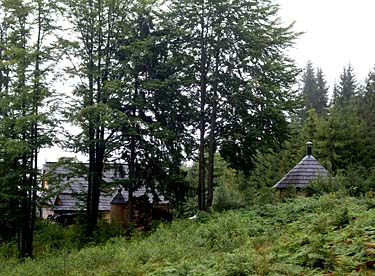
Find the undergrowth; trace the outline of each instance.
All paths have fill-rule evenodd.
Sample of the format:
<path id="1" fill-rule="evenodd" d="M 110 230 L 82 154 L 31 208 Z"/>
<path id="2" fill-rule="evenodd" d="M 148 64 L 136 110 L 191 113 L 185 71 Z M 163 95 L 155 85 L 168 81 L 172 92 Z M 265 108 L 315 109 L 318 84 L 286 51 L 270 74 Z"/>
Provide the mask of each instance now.
<path id="1" fill-rule="evenodd" d="M 221 275 L 225 276 L 250 275 L 375 275 L 375 199 L 368 197 L 357 198 L 341 197 L 334 194 L 317 197 L 289 199 L 277 204 L 260 204 L 247 209 L 210 214 L 194 220 L 180 219 L 168 224 L 161 224 L 152 234 L 135 236 L 130 240 L 118 237 L 110 239 L 107 243 L 71 252 L 61 247 L 58 252 L 55 251 L 33 260 L 29 260 L 19 263 L 13 259 L 0 259 L 0 275 L 49 275 L 53 276 L 66 275 L 107 275 Z"/>

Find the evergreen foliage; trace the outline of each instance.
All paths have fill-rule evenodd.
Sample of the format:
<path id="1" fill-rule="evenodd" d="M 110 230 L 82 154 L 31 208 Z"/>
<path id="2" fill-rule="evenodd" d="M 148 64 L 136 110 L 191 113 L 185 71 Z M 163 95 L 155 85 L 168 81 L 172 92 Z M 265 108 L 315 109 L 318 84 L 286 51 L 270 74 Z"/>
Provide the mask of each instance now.
<path id="1" fill-rule="evenodd" d="M 130 3 L 124 1 L 67 1 L 67 5 L 78 41 L 68 43 L 77 48 L 71 48 L 80 64 L 73 73 L 80 76 L 82 81 L 75 90 L 75 95 L 79 100 L 66 113 L 69 121 L 81 127 L 84 132 L 74 137 L 68 137 L 72 147 L 89 155 L 89 185 L 87 201 L 87 213 L 88 233 L 92 233 L 98 214 L 98 201 L 100 193 L 105 159 L 127 165 L 127 175 L 121 184 L 128 189 L 131 208 L 133 190 L 145 185 L 154 195 L 157 201 L 157 190 L 182 200 L 184 194 L 182 181 L 183 177 L 180 166 L 183 159 L 190 156 L 192 149 L 192 134 L 188 128 L 191 124 L 191 104 L 183 88 L 184 78 L 181 72 L 186 65 L 179 58 L 178 49 L 160 14 L 160 7 L 151 1 Z"/>
<path id="2" fill-rule="evenodd" d="M 329 116 L 321 121 L 317 129 L 317 136 L 316 140 L 318 157 L 320 157 L 323 164 L 335 174 L 338 170 L 344 170 L 350 167 L 363 166 L 367 167 L 372 165 L 372 151 L 368 150 L 370 146 L 369 135 L 372 135 L 367 130 L 364 122 L 359 114 L 357 105 L 351 104 L 341 108 L 336 106 L 331 107 Z"/>
<path id="3" fill-rule="evenodd" d="M 302 95 L 304 99 L 304 106 L 302 110 L 301 117 L 302 120 L 306 119 L 308 110 L 314 109 L 318 116 L 325 116 L 327 113 L 328 92 L 328 88 L 326 83 L 322 69 L 318 68 L 315 72 L 312 62 L 309 61 L 307 64 L 302 76 Z"/>
<path id="4" fill-rule="evenodd" d="M 369 74 L 365 84 L 365 87 L 363 93 L 361 94 L 360 109 L 362 116 L 366 123 L 369 127 L 373 127 L 375 123 L 375 72 L 371 71 Z"/>
<path id="5" fill-rule="evenodd" d="M 305 106 L 303 111 L 306 112 L 307 110 L 315 108 L 315 105 L 313 104 L 315 100 L 315 96 L 317 88 L 317 81 L 314 68 L 313 69 L 313 64 L 309 61 L 307 64 L 302 76 L 302 95 L 304 98 Z M 302 117 L 304 118 L 307 116 L 303 114 Z"/>
<path id="6" fill-rule="evenodd" d="M 167 194 L 173 199 L 183 200 L 184 192 L 183 173 L 180 169 L 181 163 L 186 157 L 190 157 L 194 146 L 191 131 L 186 127 L 191 125 L 194 112 L 183 84 L 186 77 L 181 73 L 186 65 L 184 58 L 180 59 L 181 55 L 172 34 L 168 29 L 168 22 L 164 22 L 159 9 L 153 2 L 136 3 L 126 23 L 130 31 L 123 30 L 128 37 L 126 40 L 120 42 L 119 61 L 121 71 L 119 80 L 121 84 L 122 93 L 118 101 L 119 111 L 123 113 L 126 119 L 120 129 L 120 144 L 118 148 L 121 162 L 128 164 L 129 175 L 127 185 L 130 192 L 142 185 L 146 185 L 157 198 L 157 191 Z"/>
<path id="7" fill-rule="evenodd" d="M 366 81 L 363 92 L 360 94 L 359 105 L 359 113 L 364 125 L 363 129 L 366 134 L 362 137 L 361 152 L 364 156 L 364 163 L 366 167 L 371 168 L 375 167 L 375 162 L 374 158 L 375 154 L 375 149 L 374 145 L 375 137 L 375 116 L 374 118 L 375 110 L 375 90 L 374 83 L 375 77 L 373 72 L 370 72 Z"/>
<path id="8" fill-rule="evenodd" d="M 323 116 L 327 115 L 328 109 L 328 87 L 326 82 L 324 78 L 324 74 L 322 70 L 323 69 L 318 68 L 316 73 L 317 79 L 317 91 L 315 99 L 315 104 L 314 108 L 317 113 L 319 116 Z"/>
<path id="9" fill-rule="evenodd" d="M 333 101 L 336 106 L 342 108 L 346 106 L 350 103 L 351 99 L 352 101 L 358 93 L 357 88 L 357 83 L 353 67 L 349 64 L 348 66 L 344 68 L 343 72 L 340 76 L 340 82 L 334 86 L 334 90 Z"/>

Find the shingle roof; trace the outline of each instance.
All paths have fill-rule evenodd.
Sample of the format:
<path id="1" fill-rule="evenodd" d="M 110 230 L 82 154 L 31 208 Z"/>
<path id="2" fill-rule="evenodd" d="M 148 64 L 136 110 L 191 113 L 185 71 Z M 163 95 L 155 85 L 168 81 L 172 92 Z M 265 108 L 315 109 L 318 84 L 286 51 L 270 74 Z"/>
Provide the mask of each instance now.
<path id="1" fill-rule="evenodd" d="M 49 183 L 49 189 L 57 189 L 57 187 L 62 187 L 62 190 L 52 200 L 52 209 L 58 211 L 74 211 L 84 209 L 86 204 L 82 199 L 87 192 L 88 185 L 87 180 L 84 176 L 79 176 L 73 175 L 67 167 L 62 165 L 56 167 L 56 163 L 52 162 L 47 162 L 43 167 L 44 173 L 53 172 L 54 176 L 58 176 L 58 183 Z M 106 192 L 102 191 L 100 196 L 99 205 L 99 211 L 109 211 L 111 202 L 117 193 L 117 188 L 114 188 L 110 191 Z M 104 174 L 103 181 L 109 183 L 118 178 L 116 172 L 113 170 L 107 170 Z M 152 204 L 153 198 L 152 194 L 147 192 L 146 188 L 144 186 L 133 192 L 133 197 L 138 197 L 147 194 Z M 128 201 L 128 192 L 123 189 L 122 194 L 125 201 Z M 167 203 L 163 196 L 159 195 L 160 199 L 162 203 Z"/>
<path id="2" fill-rule="evenodd" d="M 122 189 L 118 189 L 118 192 L 113 199 L 112 198 L 111 204 L 125 204 L 126 202 L 124 196 L 122 194 Z"/>
<path id="3" fill-rule="evenodd" d="M 327 170 L 311 155 L 306 155 L 297 165 L 284 176 L 281 180 L 276 183 L 273 187 L 278 189 L 295 187 L 298 188 L 304 188 L 309 185 L 312 180 L 321 177 L 327 177 L 329 174 Z"/>

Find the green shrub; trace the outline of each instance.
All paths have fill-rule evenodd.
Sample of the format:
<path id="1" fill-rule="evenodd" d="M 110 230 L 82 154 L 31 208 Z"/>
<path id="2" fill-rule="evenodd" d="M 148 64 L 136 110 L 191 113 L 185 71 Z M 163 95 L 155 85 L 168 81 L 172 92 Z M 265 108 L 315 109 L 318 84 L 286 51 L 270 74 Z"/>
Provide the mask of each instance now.
<path id="1" fill-rule="evenodd" d="M 3 258 L 8 259 L 13 258 L 17 258 L 18 254 L 18 249 L 16 241 L 8 241 L 10 242 L 5 242 L 1 244 L 0 245 L 0 259 Z"/>
<path id="2" fill-rule="evenodd" d="M 366 177 L 366 170 L 362 167 L 349 167 L 348 169 L 344 171 L 340 171 L 338 175 L 338 179 L 339 179 L 341 184 L 350 196 L 359 196 L 361 193 L 365 192 L 364 186 L 364 182 Z"/>
<path id="3" fill-rule="evenodd" d="M 110 223 L 106 220 L 103 219 L 98 222 L 94 231 L 94 235 L 93 239 L 94 243 L 104 243 L 110 239 L 111 238 L 124 236 L 130 233 L 127 232 L 128 229 L 126 229 L 119 223 L 114 222 Z"/>
<path id="4" fill-rule="evenodd" d="M 301 266 L 305 267 L 314 268 L 312 269 L 318 268 L 326 270 L 332 269 L 335 265 L 335 258 L 333 253 L 329 246 L 326 242 L 324 234 L 321 234 L 309 239 L 309 241 L 305 243 L 296 255 L 295 259 Z"/>
<path id="5" fill-rule="evenodd" d="M 45 221 L 40 221 L 37 223 L 36 230 L 34 236 L 34 255 L 37 256 L 47 253 L 55 252 L 63 249 L 69 251 L 76 250 L 82 248 L 83 244 L 81 240 L 81 236 L 82 236 L 80 227 L 76 225 L 72 225 L 65 227 L 59 224 L 53 223 L 47 220 Z"/>
<path id="6" fill-rule="evenodd" d="M 198 211 L 197 202 L 197 197 L 191 197 L 184 202 L 178 205 L 176 209 L 175 207 L 172 212 L 174 212 L 172 214 L 174 218 L 186 218 L 194 216 L 197 212 Z"/>
<path id="7" fill-rule="evenodd" d="M 87 239 L 85 236 L 85 229 L 83 224 L 77 224 L 65 226 L 46 220 L 42 220 L 37 222 L 35 231 L 33 244 L 34 248 L 34 256 L 38 257 L 47 254 L 52 254 L 61 251 L 75 251 L 87 246 Z M 90 245 L 94 245 L 104 243 L 114 237 L 128 235 L 128 229 L 124 229 L 121 225 L 114 223 L 110 224 L 107 220 L 99 220 L 99 221 L 94 231 L 94 235 L 90 240 Z M 16 243 L 9 243 L 5 246 L 0 248 L 0 256 L 16 256 L 17 248 Z"/>
<path id="8" fill-rule="evenodd" d="M 339 228 L 341 228 L 345 227 L 350 223 L 351 219 L 350 215 L 349 214 L 349 210 L 345 207 L 342 209 L 340 209 L 336 210 L 336 215 L 334 216 L 334 220 L 333 225 Z"/>
<path id="9" fill-rule="evenodd" d="M 214 194 L 214 199 L 213 206 L 214 210 L 219 211 L 229 210 L 233 209 L 237 209 L 245 206 L 245 202 L 244 201 L 243 196 L 239 191 L 232 189 L 230 189 L 225 186 L 220 186 L 215 189 Z"/>
<path id="10" fill-rule="evenodd" d="M 324 178 L 319 177 L 315 179 L 314 179 L 304 190 L 308 196 L 317 195 L 323 195 L 329 193 L 336 193 L 340 191 L 344 192 L 345 188 L 343 184 L 341 183 L 340 179 L 332 177 Z"/>
<path id="11" fill-rule="evenodd" d="M 368 173 L 366 178 L 363 182 L 361 192 L 366 193 L 371 192 L 375 192 L 375 168 L 372 168 L 368 170 Z"/>

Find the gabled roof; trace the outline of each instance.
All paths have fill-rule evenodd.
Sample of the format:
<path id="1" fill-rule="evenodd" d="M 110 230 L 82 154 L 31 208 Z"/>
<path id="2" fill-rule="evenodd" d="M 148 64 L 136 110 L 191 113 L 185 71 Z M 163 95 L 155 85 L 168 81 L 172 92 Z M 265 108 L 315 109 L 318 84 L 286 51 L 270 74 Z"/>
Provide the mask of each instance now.
<path id="1" fill-rule="evenodd" d="M 122 189 L 120 189 L 122 188 L 118 189 L 118 192 L 113 199 L 112 198 L 111 204 L 125 204 L 126 202 L 124 196 L 122 194 Z"/>
<path id="2" fill-rule="evenodd" d="M 52 200 L 51 205 L 51 209 L 57 211 L 75 211 L 84 209 L 86 204 L 84 200 L 82 200 L 87 192 L 88 184 L 86 177 L 82 176 L 74 175 L 67 166 L 62 165 L 56 166 L 56 162 L 47 162 L 43 167 L 44 173 L 53 173 L 56 177 L 56 183 L 48 183 L 49 189 L 61 189 L 58 193 Z M 109 191 L 102 191 L 99 200 L 99 211 L 109 211 L 111 202 L 117 193 L 117 188 L 114 188 Z M 153 202 L 153 196 L 151 192 L 147 191 L 145 186 L 143 186 L 133 192 L 133 197 L 139 197 L 145 195 L 149 197 L 150 204 Z M 119 178 L 115 170 L 109 169 L 104 172 L 103 181 L 109 183 Z M 128 202 L 128 191 L 123 190 L 122 195 L 124 200 Z M 161 203 L 168 203 L 161 194 L 159 196 Z M 128 178 L 126 174 L 124 178 Z"/>
<path id="3" fill-rule="evenodd" d="M 296 187 L 297 188 L 304 188 L 308 186 L 311 181 L 319 177 L 327 177 L 329 174 L 327 170 L 311 155 L 306 155 L 298 164 L 283 177 L 280 181 L 276 183 L 273 187 L 279 189 Z"/>
<path id="4" fill-rule="evenodd" d="M 72 193 L 64 193 L 56 196 L 52 204 L 53 205 L 51 209 L 55 211 L 74 211 L 81 210 L 85 208 L 85 202 L 79 199 Z M 100 197 L 99 204 L 99 211 L 109 211 L 110 209 L 110 203 L 112 199 L 112 196 L 105 195 L 101 195 Z"/>

